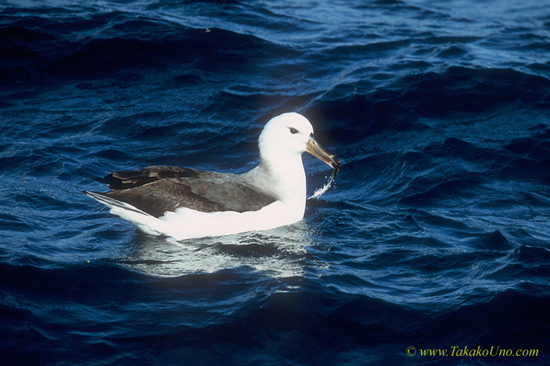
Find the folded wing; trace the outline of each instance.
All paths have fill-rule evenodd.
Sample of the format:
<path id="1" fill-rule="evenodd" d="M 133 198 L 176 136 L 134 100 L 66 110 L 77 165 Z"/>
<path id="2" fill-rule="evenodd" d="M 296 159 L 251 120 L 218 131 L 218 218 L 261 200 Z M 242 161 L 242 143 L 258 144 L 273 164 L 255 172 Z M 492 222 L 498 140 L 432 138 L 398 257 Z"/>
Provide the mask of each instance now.
<path id="1" fill-rule="evenodd" d="M 239 212 L 256 211 L 269 204 L 275 202 L 274 198 L 241 181 L 238 175 L 200 171 L 189 168 L 153 166 L 139 170 L 115 172 L 102 179 L 97 180 L 108 184 L 112 191 L 102 194 L 108 197 L 128 204 L 155 217 L 160 217 L 167 211 L 174 211 L 178 208 L 183 207 L 203 212 L 224 211 L 234 211 Z"/>

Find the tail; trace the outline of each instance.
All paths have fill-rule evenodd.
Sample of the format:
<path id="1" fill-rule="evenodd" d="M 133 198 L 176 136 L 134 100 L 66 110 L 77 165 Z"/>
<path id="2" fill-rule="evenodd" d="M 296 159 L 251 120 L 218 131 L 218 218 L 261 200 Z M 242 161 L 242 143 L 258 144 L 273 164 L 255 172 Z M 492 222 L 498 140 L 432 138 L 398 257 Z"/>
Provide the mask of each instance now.
<path id="1" fill-rule="evenodd" d="M 153 217 L 153 216 L 129 204 L 110 197 L 102 193 L 96 192 L 86 191 L 82 191 L 84 193 L 110 208 L 111 210 L 115 209 L 119 209 L 131 211 L 135 213 Z"/>
<path id="2" fill-rule="evenodd" d="M 132 223 L 140 230 L 148 234 L 155 235 L 164 234 L 162 229 L 160 231 L 162 225 L 160 220 L 153 216 L 125 202 L 113 198 L 99 192 L 83 191 L 86 194 L 109 208 L 111 213 L 116 215 Z"/>

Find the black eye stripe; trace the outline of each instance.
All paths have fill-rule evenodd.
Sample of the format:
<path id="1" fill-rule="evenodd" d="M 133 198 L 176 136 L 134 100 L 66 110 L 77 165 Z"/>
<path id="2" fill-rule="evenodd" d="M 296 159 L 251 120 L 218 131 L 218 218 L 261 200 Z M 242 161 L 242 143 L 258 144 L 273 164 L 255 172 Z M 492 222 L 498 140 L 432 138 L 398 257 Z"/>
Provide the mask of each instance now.
<path id="1" fill-rule="evenodd" d="M 289 129 L 291 133 L 291 134 L 295 134 L 299 132 L 296 128 L 292 127 L 289 127 Z"/>

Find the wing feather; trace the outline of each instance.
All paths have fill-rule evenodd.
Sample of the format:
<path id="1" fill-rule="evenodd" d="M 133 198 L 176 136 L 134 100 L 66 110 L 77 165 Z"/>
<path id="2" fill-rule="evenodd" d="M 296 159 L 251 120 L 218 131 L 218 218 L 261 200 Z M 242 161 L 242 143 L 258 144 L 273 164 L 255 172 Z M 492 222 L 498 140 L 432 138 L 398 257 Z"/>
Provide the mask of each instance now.
<path id="1" fill-rule="evenodd" d="M 169 178 L 196 178 L 205 179 L 220 178 L 229 174 L 204 171 L 201 171 L 189 168 L 184 168 L 173 166 L 150 166 L 140 170 L 128 171 L 122 171 L 114 172 L 102 178 L 97 178 L 95 180 L 108 185 L 112 189 L 125 189 L 137 187 L 151 182 Z"/>
<path id="2" fill-rule="evenodd" d="M 276 199 L 239 180 L 238 175 L 201 171 L 186 168 L 153 166 L 136 171 L 130 171 L 114 172 L 101 180 L 113 190 L 104 194 L 109 197 L 127 203 L 155 217 L 160 217 L 167 211 L 174 211 L 178 208 L 183 207 L 203 212 L 224 211 L 234 211 L 239 212 L 256 211 L 269 204 L 273 203 Z"/>

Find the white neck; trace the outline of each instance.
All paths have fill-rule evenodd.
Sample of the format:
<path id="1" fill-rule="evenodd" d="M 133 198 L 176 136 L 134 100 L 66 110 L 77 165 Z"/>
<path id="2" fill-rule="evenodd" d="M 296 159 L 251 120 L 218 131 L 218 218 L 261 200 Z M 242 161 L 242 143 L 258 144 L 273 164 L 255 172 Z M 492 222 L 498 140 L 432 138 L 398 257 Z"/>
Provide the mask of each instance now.
<path id="1" fill-rule="evenodd" d="M 265 191 L 267 193 L 275 197 L 286 204 L 305 208 L 306 192 L 306 179 L 303 165 L 301 155 L 293 154 L 284 158 L 279 154 L 276 159 L 268 159 L 265 155 L 274 156 L 266 154 L 261 156 L 260 165 L 247 173 L 249 175 L 251 183 Z"/>

